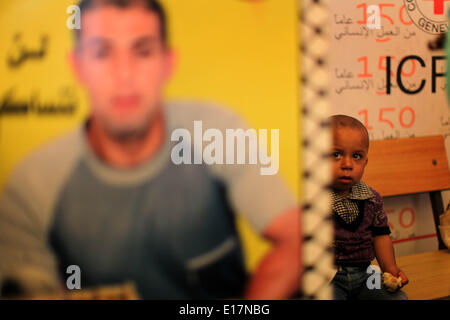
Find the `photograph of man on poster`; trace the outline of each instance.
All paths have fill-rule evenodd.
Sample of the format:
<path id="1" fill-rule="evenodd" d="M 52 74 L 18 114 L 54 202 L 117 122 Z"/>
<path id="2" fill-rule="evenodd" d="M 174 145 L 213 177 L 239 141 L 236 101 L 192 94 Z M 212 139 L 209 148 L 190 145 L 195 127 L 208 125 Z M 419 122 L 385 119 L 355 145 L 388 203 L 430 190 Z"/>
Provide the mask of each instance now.
<path id="1" fill-rule="evenodd" d="M 299 292 L 301 268 L 301 246 L 299 206 L 278 174 L 261 175 L 261 163 L 221 163 L 217 161 L 175 164 L 173 160 L 174 146 L 181 141 L 173 138 L 173 131 L 183 129 L 195 136 L 194 121 L 201 121 L 203 131 L 226 133 L 229 129 L 246 131 L 248 127 L 238 116 L 220 107 L 187 101 L 166 102 L 162 93 L 175 70 L 175 57 L 168 43 L 166 14 L 161 4 L 154 0 L 83 0 L 79 5 L 81 16 L 81 28 L 76 31 L 76 44 L 70 56 L 70 63 L 77 80 L 86 90 L 90 107 L 86 121 L 75 130 L 44 145 L 21 162 L 12 173 L 0 197 L 0 273 L 2 280 L 16 281 L 19 293 L 34 294 L 64 290 L 68 267 L 77 266 L 81 271 L 81 288 L 132 282 L 143 299 L 235 298 L 266 299 L 290 299 Z M 242 245 L 235 222 L 235 214 L 243 213 L 253 227 L 273 245 L 250 276 L 246 270 Z M 204 155 L 208 143 L 199 144 L 182 141 L 188 146 Z M 250 160 L 254 149 L 243 151 Z M 25 278 L 34 283 L 21 283 Z M 235 155 L 240 152 L 238 143 Z"/>

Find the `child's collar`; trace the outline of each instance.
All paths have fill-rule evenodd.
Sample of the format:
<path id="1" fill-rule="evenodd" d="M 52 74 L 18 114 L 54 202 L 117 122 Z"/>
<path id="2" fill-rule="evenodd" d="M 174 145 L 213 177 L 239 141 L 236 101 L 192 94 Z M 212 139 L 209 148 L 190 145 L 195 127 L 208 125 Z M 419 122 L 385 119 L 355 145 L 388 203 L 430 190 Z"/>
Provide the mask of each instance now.
<path id="1" fill-rule="evenodd" d="M 358 200 L 369 200 L 374 198 L 374 195 L 372 191 L 369 186 L 364 183 L 363 181 L 360 181 L 354 185 L 351 189 L 349 194 L 346 196 L 342 196 L 333 191 L 332 190 L 334 200 L 337 201 L 345 199 Z"/>

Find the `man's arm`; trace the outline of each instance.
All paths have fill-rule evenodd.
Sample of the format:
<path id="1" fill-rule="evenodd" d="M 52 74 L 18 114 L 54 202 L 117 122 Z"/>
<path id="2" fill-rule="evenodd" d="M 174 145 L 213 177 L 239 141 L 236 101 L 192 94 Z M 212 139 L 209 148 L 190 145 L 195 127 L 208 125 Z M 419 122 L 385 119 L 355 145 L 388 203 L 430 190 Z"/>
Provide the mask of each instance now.
<path id="1" fill-rule="evenodd" d="M 263 236 L 272 242 L 273 246 L 269 252 L 263 259 L 256 270 L 248 285 L 245 298 L 250 299 L 286 299 L 291 297 L 300 290 L 301 270 L 301 233 L 300 210 L 294 209 L 278 216 L 264 231 Z"/>
<path id="2" fill-rule="evenodd" d="M 52 254 L 46 243 L 46 238 L 32 204 L 27 203 L 27 200 L 22 196 L 20 191 L 16 192 L 8 186 L 1 199 L 0 208 L 0 273 L 3 280 L 8 280 L 21 288 L 17 294 L 29 295 L 43 293 L 57 290 L 59 285 L 56 270 L 56 263 Z"/>
<path id="3" fill-rule="evenodd" d="M 392 274 L 393 276 L 402 278 L 402 284 L 404 285 L 408 283 L 408 279 L 404 273 L 400 269 L 396 264 L 393 246 L 391 238 L 387 235 L 374 236 L 374 247 L 377 260 L 379 265 L 383 272 L 387 272 Z"/>
<path id="4" fill-rule="evenodd" d="M 60 287 L 60 280 L 58 275 L 57 262 L 53 252 L 48 243 L 48 233 L 52 219 L 52 212 L 54 205 L 67 177 L 71 174 L 73 168 L 77 163 L 81 148 L 80 140 L 81 136 L 79 131 L 75 130 L 44 145 L 19 162 L 12 172 L 4 188 L 0 193 L 0 273 L 3 279 L 11 279 L 23 286 L 25 291 L 32 293 L 55 290 Z"/>

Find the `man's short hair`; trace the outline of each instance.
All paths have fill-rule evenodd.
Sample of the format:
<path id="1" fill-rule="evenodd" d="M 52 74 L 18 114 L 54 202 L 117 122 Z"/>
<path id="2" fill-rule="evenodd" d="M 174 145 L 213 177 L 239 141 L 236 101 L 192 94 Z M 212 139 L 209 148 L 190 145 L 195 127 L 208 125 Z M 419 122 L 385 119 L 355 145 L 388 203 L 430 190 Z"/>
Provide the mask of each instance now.
<path id="1" fill-rule="evenodd" d="M 167 44 L 168 38 L 167 21 L 167 17 L 165 11 L 163 7 L 158 0 L 81 0 L 79 4 L 80 11 L 80 15 L 89 10 L 103 6 L 114 6 L 119 8 L 124 9 L 134 6 L 142 6 L 146 9 L 150 11 L 155 13 L 158 17 L 160 22 L 160 35 L 162 40 L 164 44 Z M 78 43 L 80 38 L 81 30 L 75 29 L 76 43 Z"/>
<path id="2" fill-rule="evenodd" d="M 369 147 L 369 135 L 367 130 L 365 126 L 358 120 L 352 117 L 345 115 L 334 115 L 329 118 L 330 125 L 333 130 L 344 127 L 360 130 L 363 134 L 365 138 L 367 146 L 368 149 Z"/>

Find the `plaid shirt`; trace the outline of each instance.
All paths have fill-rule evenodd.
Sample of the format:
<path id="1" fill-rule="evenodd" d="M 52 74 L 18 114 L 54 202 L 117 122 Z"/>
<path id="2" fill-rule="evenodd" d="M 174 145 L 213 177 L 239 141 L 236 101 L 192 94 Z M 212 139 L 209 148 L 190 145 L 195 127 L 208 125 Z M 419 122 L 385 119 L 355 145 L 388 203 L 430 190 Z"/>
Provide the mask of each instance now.
<path id="1" fill-rule="evenodd" d="M 333 206 L 332 204 L 335 222 L 335 236 L 334 247 L 336 264 L 341 265 L 347 265 L 365 263 L 372 261 L 375 257 L 373 245 L 373 237 L 380 235 L 390 235 L 387 216 L 384 210 L 382 197 L 374 190 L 361 181 L 353 186 L 351 191 L 348 196 L 342 197 L 332 191 Z"/>
<path id="2" fill-rule="evenodd" d="M 336 193 L 337 192 L 332 191 L 332 198 L 333 204 L 332 208 L 335 213 L 339 215 L 347 224 L 351 224 L 358 218 L 360 211 L 357 204 L 356 200 L 366 200 L 375 197 L 370 189 L 364 182 L 360 181 L 352 187 L 351 191 L 347 197 L 343 197 Z"/>

